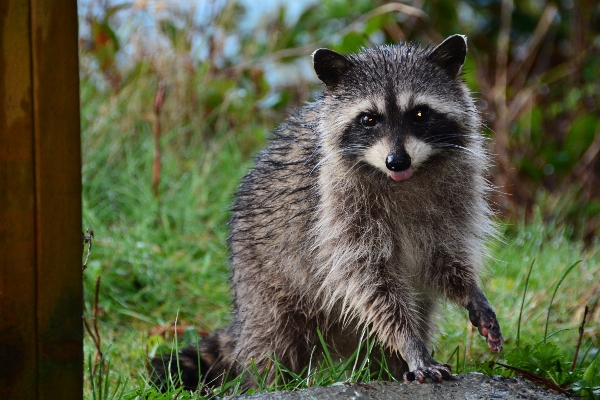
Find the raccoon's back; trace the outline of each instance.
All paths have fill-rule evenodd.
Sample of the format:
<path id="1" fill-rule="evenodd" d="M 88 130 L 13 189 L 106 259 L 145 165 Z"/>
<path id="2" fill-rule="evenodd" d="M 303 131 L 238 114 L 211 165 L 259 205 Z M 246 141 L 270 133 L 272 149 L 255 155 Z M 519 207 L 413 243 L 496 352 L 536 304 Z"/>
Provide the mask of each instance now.
<path id="1" fill-rule="evenodd" d="M 230 220 L 231 233 L 228 241 L 231 252 L 231 262 L 233 273 L 233 282 L 236 283 L 240 274 L 251 274 L 255 273 L 268 274 L 272 267 L 279 270 L 292 267 L 300 262 L 310 246 L 310 227 L 319 201 L 317 188 L 319 155 L 318 137 L 315 130 L 317 113 L 310 104 L 297 111 L 275 131 L 268 147 L 257 156 L 254 168 L 244 176 L 237 190 Z"/>

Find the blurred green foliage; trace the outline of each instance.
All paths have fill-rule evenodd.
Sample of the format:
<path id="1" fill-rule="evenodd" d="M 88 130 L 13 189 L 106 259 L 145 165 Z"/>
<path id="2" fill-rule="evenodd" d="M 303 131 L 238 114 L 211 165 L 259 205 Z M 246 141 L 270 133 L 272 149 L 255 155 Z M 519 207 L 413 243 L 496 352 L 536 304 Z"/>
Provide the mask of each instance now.
<path id="1" fill-rule="evenodd" d="M 133 84 L 136 90 L 162 82 L 167 85 L 167 98 L 162 115 L 165 131 L 175 127 L 183 132 L 170 145 L 177 152 L 230 131 L 254 131 L 245 147 L 248 156 L 257 149 L 255 140 L 264 141 L 263 126 L 272 127 L 290 109 L 313 97 L 318 91 L 309 63 L 311 52 L 318 47 L 327 46 L 341 52 L 354 52 L 363 47 L 405 41 L 435 44 L 448 35 L 459 32 L 468 35 L 470 46 L 465 78 L 480 100 L 478 104 L 495 143 L 491 150 L 499 157 L 491 178 L 505 195 L 493 199 L 500 212 L 509 217 L 527 217 L 542 189 L 558 196 L 574 191 L 574 207 L 563 216 L 572 224 L 586 225 L 579 230 L 589 242 L 600 227 L 600 86 L 597 75 L 600 65 L 600 6 L 591 0 L 550 2 L 534 0 L 511 2 L 513 11 L 502 19 L 502 0 L 443 0 L 415 1 L 411 3 L 331 0 L 307 3 L 300 15 L 290 16 L 285 4 L 252 21 L 246 21 L 244 3 L 231 0 L 206 2 L 186 6 L 165 1 L 153 7 L 141 1 L 128 5 L 112 5 L 109 1 L 91 0 L 82 9 L 82 80 L 92 80 L 99 90 L 109 90 L 116 96 Z M 502 49 L 503 34 L 509 47 Z M 550 209 L 548 218 L 557 218 Z"/>

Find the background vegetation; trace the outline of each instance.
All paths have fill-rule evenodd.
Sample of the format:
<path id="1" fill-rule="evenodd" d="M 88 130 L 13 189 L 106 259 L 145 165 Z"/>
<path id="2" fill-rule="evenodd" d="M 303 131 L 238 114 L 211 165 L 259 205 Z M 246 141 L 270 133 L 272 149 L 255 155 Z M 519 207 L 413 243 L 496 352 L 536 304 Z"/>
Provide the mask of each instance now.
<path id="1" fill-rule="evenodd" d="M 310 53 L 320 46 L 348 52 L 379 44 L 410 40 L 433 45 L 452 33 L 465 33 L 470 40 L 465 79 L 476 95 L 498 161 L 490 177 L 500 193 L 494 199 L 506 240 L 490 244 L 493 255 L 485 282 L 486 290 L 500 317 L 508 344 L 499 362 L 530 371 L 589 397 L 600 396 L 598 349 L 600 345 L 600 255 L 597 250 L 600 225 L 600 88 L 597 75 L 600 68 L 600 7 L 593 0 L 555 2 L 495 0 L 443 0 L 400 2 L 327 0 L 316 2 L 308 1 L 260 10 L 232 0 L 199 1 L 195 3 L 141 0 L 126 3 L 98 0 L 80 1 L 80 27 L 84 226 L 95 230 L 94 250 L 84 275 L 88 324 L 92 334 L 85 338 L 90 370 L 85 380 L 88 398 L 135 397 L 148 390 L 144 372 L 146 357 L 173 345 L 173 339 L 186 342 L 227 323 L 230 307 L 226 246 L 228 205 L 239 178 L 252 166 L 251 157 L 263 147 L 272 130 L 292 109 L 317 96 L 321 89 L 310 65 Z M 492 357 L 479 337 L 472 338 L 465 312 L 446 305 L 433 346 L 437 359 L 453 363 L 455 372 L 474 370 L 508 374 L 515 372 L 489 363 Z M 589 308 L 581 341 L 578 334 L 586 304 Z M 98 276 L 102 278 L 96 307 L 94 297 Z M 99 392 L 99 382 L 110 384 Z"/>

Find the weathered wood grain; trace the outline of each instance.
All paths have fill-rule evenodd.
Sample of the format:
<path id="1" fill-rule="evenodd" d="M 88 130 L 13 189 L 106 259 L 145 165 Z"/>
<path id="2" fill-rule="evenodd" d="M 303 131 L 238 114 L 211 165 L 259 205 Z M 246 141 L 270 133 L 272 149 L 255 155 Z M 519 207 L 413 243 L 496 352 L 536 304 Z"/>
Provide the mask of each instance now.
<path id="1" fill-rule="evenodd" d="M 0 3 L 0 334 L 0 399 L 82 399 L 83 355 L 81 253 L 82 249 L 78 66 L 76 1 L 72 0 L 5 0 Z"/>
<path id="2" fill-rule="evenodd" d="M 0 361 L 0 399 L 35 399 L 37 395 L 36 377 L 37 363 L 36 327 L 35 224 L 33 132 L 33 116 L 31 67 L 30 4 L 21 0 L 10 0 L 0 3 L 0 107 Z"/>

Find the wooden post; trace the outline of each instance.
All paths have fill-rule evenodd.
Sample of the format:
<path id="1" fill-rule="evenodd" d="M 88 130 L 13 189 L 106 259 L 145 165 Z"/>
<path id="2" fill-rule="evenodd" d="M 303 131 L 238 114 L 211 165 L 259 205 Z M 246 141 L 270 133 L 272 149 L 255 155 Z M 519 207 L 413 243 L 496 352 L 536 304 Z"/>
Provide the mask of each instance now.
<path id="1" fill-rule="evenodd" d="M 83 390 L 82 272 L 81 181 L 77 30 L 76 0 L 0 0 L 0 399 L 82 399 Z"/>

